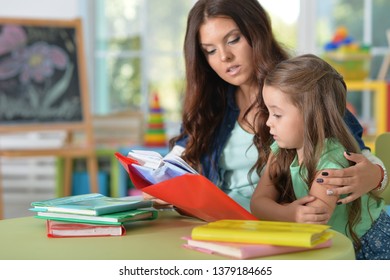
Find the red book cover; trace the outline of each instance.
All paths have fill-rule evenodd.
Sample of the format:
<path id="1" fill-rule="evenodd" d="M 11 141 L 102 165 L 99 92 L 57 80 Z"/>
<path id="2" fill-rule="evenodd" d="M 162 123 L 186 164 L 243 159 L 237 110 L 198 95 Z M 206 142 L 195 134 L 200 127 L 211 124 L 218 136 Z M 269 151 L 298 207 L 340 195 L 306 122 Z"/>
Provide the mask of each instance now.
<path id="1" fill-rule="evenodd" d="M 47 236 L 52 238 L 67 237 L 76 237 L 109 236 L 123 236 L 126 232 L 124 225 L 113 225 L 91 224 L 85 223 L 65 222 L 50 220 L 46 221 L 47 232 Z"/>
<path id="2" fill-rule="evenodd" d="M 225 219 L 257 220 L 257 218 L 241 206 L 205 177 L 201 175 L 191 174 L 187 174 L 170 179 L 156 184 L 152 184 L 145 180 L 134 167 L 133 164 L 139 163 L 135 160 L 118 153 L 114 154 L 125 169 L 129 175 L 130 179 L 136 188 L 154 197 L 158 198 L 171 204 L 192 216 L 208 222 Z"/>

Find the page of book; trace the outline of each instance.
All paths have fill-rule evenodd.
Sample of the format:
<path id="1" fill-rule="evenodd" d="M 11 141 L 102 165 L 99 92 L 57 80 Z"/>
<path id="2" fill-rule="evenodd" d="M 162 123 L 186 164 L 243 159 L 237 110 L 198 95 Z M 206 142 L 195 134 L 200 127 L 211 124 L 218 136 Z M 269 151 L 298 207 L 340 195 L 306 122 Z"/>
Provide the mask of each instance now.
<path id="1" fill-rule="evenodd" d="M 181 157 L 177 155 L 172 153 L 168 153 L 164 158 L 158 153 L 154 151 L 133 150 L 128 153 L 128 157 L 129 157 L 137 161 L 133 166 L 145 180 L 152 184 L 156 184 L 173 178 L 179 176 L 190 173 L 193 174 L 198 174 L 198 172 L 185 162 Z"/>

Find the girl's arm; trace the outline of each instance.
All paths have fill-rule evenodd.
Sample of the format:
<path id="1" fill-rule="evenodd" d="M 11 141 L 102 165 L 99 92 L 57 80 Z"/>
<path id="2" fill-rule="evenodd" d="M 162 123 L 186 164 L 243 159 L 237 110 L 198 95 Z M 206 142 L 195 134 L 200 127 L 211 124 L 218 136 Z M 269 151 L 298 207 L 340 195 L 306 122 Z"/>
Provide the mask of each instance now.
<path id="1" fill-rule="evenodd" d="M 331 217 L 336 206 L 336 204 L 338 200 L 338 196 L 333 195 L 331 196 L 327 195 L 327 190 L 332 188 L 330 188 L 322 184 L 318 183 L 318 179 L 322 178 L 321 177 L 321 171 L 317 173 L 317 175 L 312 184 L 309 193 L 310 195 L 315 197 L 316 199 L 313 201 L 308 203 L 307 206 L 318 207 L 323 207 L 327 209 L 327 213 L 329 214 L 329 218 Z"/>
<path id="2" fill-rule="evenodd" d="M 315 201 L 315 196 L 306 196 L 288 204 L 281 204 L 277 203 L 279 193 L 270 179 L 269 170 L 270 163 L 273 158 L 273 154 L 271 153 L 264 171 L 256 188 L 251 199 L 251 210 L 252 214 L 261 220 L 272 220 L 296 222 L 309 223 L 326 223 L 331 216 L 327 213 L 327 207 L 319 206 L 308 206 L 306 205 Z"/>

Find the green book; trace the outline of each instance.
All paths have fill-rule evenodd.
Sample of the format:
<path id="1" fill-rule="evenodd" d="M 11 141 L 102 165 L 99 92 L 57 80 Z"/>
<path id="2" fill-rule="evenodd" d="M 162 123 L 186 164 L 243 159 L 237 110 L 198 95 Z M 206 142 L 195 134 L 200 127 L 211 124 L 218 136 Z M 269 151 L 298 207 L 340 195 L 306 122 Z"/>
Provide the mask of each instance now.
<path id="1" fill-rule="evenodd" d="M 122 225 L 123 223 L 139 221 L 144 220 L 152 220 L 157 218 L 158 211 L 154 209 L 135 209 L 137 210 L 132 210 L 107 214 L 99 216 L 82 215 L 67 213 L 45 212 L 37 212 L 35 216 L 37 218 L 49 220 L 69 222 L 82 223 L 98 224 L 117 225 Z"/>
<path id="2" fill-rule="evenodd" d="M 142 196 L 119 198 L 108 197 L 97 193 L 93 193 L 89 194 L 85 194 L 63 197 L 39 201 L 30 203 L 33 208 L 28 209 L 37 212 L 46 212 L 68 213 L 86 215 L 96 216 L 118 212 L 143 208 L 151 207 L 153 203 L 149 200 L 143 200 Z"/>

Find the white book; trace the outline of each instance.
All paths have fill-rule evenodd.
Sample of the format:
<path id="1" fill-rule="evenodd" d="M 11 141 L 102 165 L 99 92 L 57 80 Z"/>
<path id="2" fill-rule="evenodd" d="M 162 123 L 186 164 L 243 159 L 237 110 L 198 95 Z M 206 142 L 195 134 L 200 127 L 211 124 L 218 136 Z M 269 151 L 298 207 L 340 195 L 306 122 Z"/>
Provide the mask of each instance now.
<path id="1" fill-rule="evenodd" d="M 132 164 L 143 177 L 146 180 L 152 184 L 155 184 L 175 177 L 189 173 L 193 174 L 197 174 L 199 173 L 195 170 L 188 164 L 178 155 L 172 152 L 168 153 L 166 156 L 162 157 L 158 152 L 153 151 L 135 150 L 131 150 L 127 156 L 136 160 L 139 164 Z"/>

